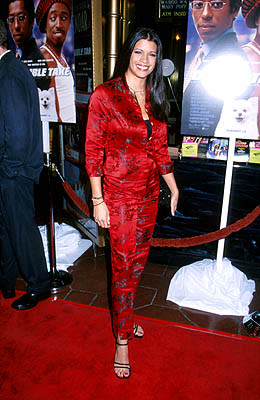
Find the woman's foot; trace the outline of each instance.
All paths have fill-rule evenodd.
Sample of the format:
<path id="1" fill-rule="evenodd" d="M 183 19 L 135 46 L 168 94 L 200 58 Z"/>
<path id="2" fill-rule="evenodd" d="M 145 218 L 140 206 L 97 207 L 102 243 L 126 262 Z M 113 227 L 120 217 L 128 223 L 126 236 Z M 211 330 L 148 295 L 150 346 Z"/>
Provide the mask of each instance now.
<path id="1" fill-rule="evenodd" d="M 131 371 L 128 355 L 128 341 L 126 340 L 121 340 L 118 338 L 116 343 L 116 347 L 114 365 L 114 370 L 117 377 L 121 379 L 126 379 L 130 377 Z"/>
<path id="2" fill-rule="evenodd" d="M 134 336 L 135 338 L 139 338 L 139 339 L 143 338 L 144 334 L 144 330 L 143 329 L 140 325 L 134 324 Z"/>

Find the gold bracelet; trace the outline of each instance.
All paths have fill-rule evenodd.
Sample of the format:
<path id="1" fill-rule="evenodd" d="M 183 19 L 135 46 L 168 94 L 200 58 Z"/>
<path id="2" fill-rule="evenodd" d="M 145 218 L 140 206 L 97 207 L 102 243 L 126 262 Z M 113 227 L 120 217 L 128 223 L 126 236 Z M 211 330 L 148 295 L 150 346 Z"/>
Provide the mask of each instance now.
<path id="1" fill-rule="evenodd" d="M 102 194 L 100 197 L 96 197 L 94 196 L 93 195 L 92 200 L 98 200 L 103 199 L 103 198 Z"/>

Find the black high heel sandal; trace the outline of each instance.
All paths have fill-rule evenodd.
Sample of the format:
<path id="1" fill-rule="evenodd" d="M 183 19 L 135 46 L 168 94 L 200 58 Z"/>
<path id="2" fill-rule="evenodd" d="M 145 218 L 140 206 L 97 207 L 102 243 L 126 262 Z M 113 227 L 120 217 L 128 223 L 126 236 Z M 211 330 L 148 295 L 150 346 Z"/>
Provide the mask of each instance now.
<path id="1" fill-rule="evenodd" d="M 115 373 L 116 377 L 120 379 L 126 379 L 130 378 L 131 374 L 131 368 L 129 363 L 127 364 L 116 362 L 114 362 L 114 369 L 117 368 L 119 368 L 124 369 L 129 371 L 129 375 L 128 376 L 122 375 L 124 376 L 118 376 L 115 371 Z M 121 344 L 117 342 L 116 343 L 116 347 L 117 345 L 120 346 L 127 346 L 128 344 L 129 343 Z"/>
<path id="2" fill-rule="evenodd" d="M 141 335 L 139 335 L 137 334 L 138 330 L 138 326 L 136 323 L 134 326 L 134 337 L 140 339 L 142 339 L 144 335 L 144 333 Z"/>

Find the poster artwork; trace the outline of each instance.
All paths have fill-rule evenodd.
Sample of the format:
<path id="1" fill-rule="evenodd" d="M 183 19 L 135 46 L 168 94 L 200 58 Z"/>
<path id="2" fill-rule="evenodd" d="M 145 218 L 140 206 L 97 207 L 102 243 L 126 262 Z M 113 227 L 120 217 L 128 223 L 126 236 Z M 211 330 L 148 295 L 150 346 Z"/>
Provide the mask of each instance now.
<path id="1" fill-rule="evenodd" d="M 10 47 L 23 62 L 27 65 L 35 79 L 37 85 L 39 96 L 41 121 L 76 123 L 75 95 L 75 80 L 73 19 L 72 0 L 24 0 L 23 2 L 15 0 L 10 2 L 8 9 L 8 21 L 10 36 Z"/>
<path id="2" fill-rule="evenodd" d="M 181 127 L 181 133 L 186 136 L 201 136 L 230 138 L 233 134 L 239 139 L 259 140 L 260 120 L 260 82 L 258 78 L 260 71 L 260 44 L 257 50 L 256 12 L 260 13 L 260 4 L 255 1 L 243 2 L 243 8 L 231 9 L 230 4 L 233 0 L 225 1 L 206 1 L 191 1 L 189 10 L 183 95 Z"/>
<path id="3" fill-rule="evenodd" d="M 92 28 L 91 5 L 91 0 L 79 0 L 74 3 L 74 28 L 75 42 L 76 44 L 74 52 L 75 56 L 76 84 L 76 103 L 87 104 L 90 96 L 93 90 L 93 78 L 92 55 Z"/>

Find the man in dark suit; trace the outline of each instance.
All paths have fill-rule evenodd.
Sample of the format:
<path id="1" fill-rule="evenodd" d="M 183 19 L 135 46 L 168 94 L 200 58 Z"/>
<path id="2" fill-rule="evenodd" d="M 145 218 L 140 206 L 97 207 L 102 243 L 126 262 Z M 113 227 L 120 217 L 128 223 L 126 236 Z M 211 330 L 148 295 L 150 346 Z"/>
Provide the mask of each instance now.
<path id="1" fill-rule="evenodd" d="M 241 5 L 241 0 L 209 1 L 202 0 L 200 1 L 192 1 L 192 16 L 194 24 L 201 41 L 201 46 L 195 58 L 192 62 L 184 80 L 184 90 L 182 108 L 182 114 L 181 133 L 185 135 L 202 136 L 213 136 L 223 107 L 223 99 L 216 97 L 214 93 L 210 93 L 200 79 L 203 74 L 203 69 L 220 56 L 236 56 L 242 61 L 247 62 L 246 58 L 238 42 L 236 35 L 232 27 Z M 212 82 L 223 79 L 229 81 L 226 75 L 229 73 L 226 69 L 224 78 L 216 74 L 210 78 Z M 237 66 L 233 65 L 234 71 Z M 249 94 L 244 93 L 246 97 Z"/>
<path id="2" fill-rule="evenodd" d="M 28 284 L 27 293 L 12 303 L 13 308 L 20 310 L 32 308 L 42 299 L 49 297 L 50 293 L 50 285 L 41 236 L 34 220 L 34 195 L 33 189 L 34 183 L 38 181 L 43 164 L 42 135 L 37 88 L 34 79 L 26 66 L 20 61 L 16 59 L 14 54 L 7 49 L 7 31 L 4 22 L 0 19 L 0 253 L 1 257 L 0 282 L 2 293 L 5 298 L 15 297 L 15 286 L 18 272 L 20 272 Z"/>

